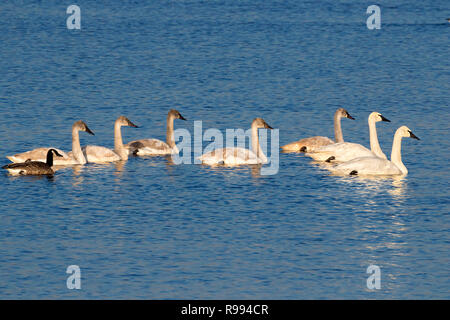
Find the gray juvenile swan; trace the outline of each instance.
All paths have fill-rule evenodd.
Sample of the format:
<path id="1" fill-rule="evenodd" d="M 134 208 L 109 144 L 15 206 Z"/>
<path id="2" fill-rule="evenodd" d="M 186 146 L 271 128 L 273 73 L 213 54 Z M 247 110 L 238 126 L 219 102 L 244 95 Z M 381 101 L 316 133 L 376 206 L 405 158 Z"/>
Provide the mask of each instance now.
<path id="1" fill-rule="evenodd" d="M 317 161 L 325 161 L 329 162 L 333 161 L 338 162 L 345 162 L 360 157 L 369 157 L 374 156 L 387 159 L 380 146 L 378 140 L 376 128 L 376 122 L 384 121 L 389 122 L 391 121 L 387 119 L 378 112 L 373 112 L 369 115 L 368 120 L 370 139 L 370 150 L 360 144 L 347 142 L 337 143 L 317 148 L 314 152 L 305 154 Z"/>
<path id="2" fill-rule="evenodd" d="M 53 149 L 49 149 L 47 153 L 46 162 L 28 160 L 22 163 L 14 163 L 3 166 L 2 168 L 8 170 L 9 173 L 13 175 L 51 175 L 55 173 L 52 168 L 53 164 L 53 154 L 59 157 L 63 157 L 57 150 Z"/>
<path id="3" fill-rule="evenodd" d="M 15 163 L 22 163 L 28 160 L 44 162 L 46 161 L 47 155 L 49 150 L 52 149 L 56 150 L 61 156 L 53 161 L 54 165 L 68 165 L 85 164 L 86 160 L 81 150 L 79 136 L 79 131 L 83 131 L 88 133 L 94 136 L 94 134 L 83 121 L 79 120 L 74 123 L 72 127 L 72 153 L 66 153 L 57 148 L 47 147 L 39 148 L 29 151 L 23 153 L 17 154 L 10 156 L 6 156 L 9 160 Z"/>
<path id="4" fill-rule="evenodd" d="M 261 118 L 255 118 L 252 123 L 251 128 L 251 138 L 252 150 L 237 147 L 216 149 L 208 153 L 204 154 L 198 158 L 203 164 L 212 165 L 210 166 L 221 165 L 234 166 L 239 165 L 262 164 L 267 163 L 268 161 L 261 148 L 259 143 L 258 128 L 273 129 Z"/>
<path id="5" fill-rule="evenodd" d="M 398 128 L 394 136 L 391 155 L 391 161 L 377 157 L 362 157 L 327 168 L 334 173 L 338 174 L 351 175 L 405 175 L 409 172 L 402 161 L 401 152 L 401 142 L 403 137 L 408 137 L 420 140 L 417 136 L 415 136 L 409 128 L 403 125 L 402 127 Z"/>
<path id="6" fill-rule="evenodd" d="M 343 117 L 355 120 L 344 108 L 339 108 L 334 115 L 334 125 L 335 141 L 331 140 L 330 138 L 321 136 L 316 136 L 302 139 L 298 141 L 282 146 L 281 145 L 281 149 L 286 152 L 311 152 L 320 147 L 336 143 L 344 142 L 341 126 L 341 118 Z"/>
<path id="7" fill-rule="evenodd" d="M 124 147 L 122 139 L 121 130 L 121 126 L 128 126 L 136 128 L 139 127 L 134 124 L 128 119 L 124 116 L 120 116 L 115 122 L 114 129 L 114 151 L 108 148 L 100 146 L 95 146 L 89 145 L 82 148 L 83 153 L 88 163 L 104 163 L 117 161 L 124 160 L 128 160 L 128 149 Z"/>
<path id="8" fill-rule="evenodd" d="M 174 120 L 176 119 L 187 120 L 176 110 L 172 109 L 168 112 L 167 119 L 166 142 L 156 139 L 143 139 L 130 142 L 124 146 L 132 153 L 139 156 L 152 155 L 162 155 L 177 154 L 179 151 L 175 144 L 174 135 Z"/>

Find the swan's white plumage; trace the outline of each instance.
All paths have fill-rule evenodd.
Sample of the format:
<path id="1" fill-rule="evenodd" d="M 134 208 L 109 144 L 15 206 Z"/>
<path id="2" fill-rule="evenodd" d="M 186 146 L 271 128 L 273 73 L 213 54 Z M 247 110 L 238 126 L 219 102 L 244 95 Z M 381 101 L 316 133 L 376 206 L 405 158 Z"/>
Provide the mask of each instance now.
<path id="1" fill-rule="evenodd" d="M 68 165 L 85 164 L 86 161 L 81 151 L 79 136 L 79 131 L 84 131 L 94 136 L 94 134 L 83 121 L 79 120 L 74 123 L 72 127 L 72 152 L 66 153 L 57 148 L 51 147 L 38 148 L 30 151 L 18 154 L 11 156 L 6 156 L 9 160 L 15 163 L 20 163 L 24 162 L 28 160 L 35 161 L 45 162 L 47 158 L 48 151 L 52 149 L 56 150 L 61 156 L 56 157 L 54 160 L 54 165 L 65 166 L 63 165 Z"/>
<path id="2" fill-rule="evenodd" d="M 305 138 L 295 142 L 285 145 L 281 147 L 283 151 L 288 152 L 292 152 L 292 151 L 296 152 L 301 150 L 304 146 L 308 152 L 311 152 L 323 146 L 334 144 L 336 142 L 327 137 L 321 136 L 315 136 L 313 137 Z"/>
<path id="3" fill-rule="evenodd" d="M 223 148 L 214 150 L 199 157 L 203 164 L 212 165 L 224 165 L 231 166 L 242 165 L 263 164 L 267 163 L 267 159 L 262 158 L 258 157 L 254 152 L 248 149 L 242 148 Z"/>
<path id="4" fill-rule="evenodd" d="M 140 156 L 152 155 L 155 156 L 168 155 L 180 153 L 175 144 L 174 137 L 174 120 L 177 119 L 186 120 L 180 113 L 180 112 L 174 109 L 170 109 L 168 113 L 166 121 L 166 143 L 158 139 L 146 139 L 136 140 L 129 143 L 125 145 L 125 148 L 135 155 Z"/>
<path id="5" fill-rule="evenodd" d="M 66 153 L 59 149 L 52 147 L 40 147 L 42 148 L 37 148 L 33 150 L 18 154 L 6 157 L 12 162 L 15 163 L 22 163 L 28 160 L 44 162 L 46 161 L 48 151 L 51 149 L 54 149 L 63 156 L 61 159 L 54 158 L 54 165 L 74 164 L 78 164 L 78 161 L 77 161 L 67 153 Z"/>
<path id="6" fill-rule="evenodd" d="M 395 164 L 388 160 L 376 157 L 362 157 L 327 168 L 334 173 L 347 175 L 354 171 L 356 171 L 358 175 L 399 175 L 403 173 Z"/>
<path id="7" fill-rule="evenodd" d="M 163 155 L 174 154 L 178 153 L 178 149 L 175 145 L 173 149 L 166 143 L 158 139 L 143 139 L 141 140 L 133 141 L 125 145 L 125 147 L 136 155 L 140 156 L 151 155 Z"/>
<path id="8" fill-rule="evenodd" d="M 377 175 L 405 175 L 409 172 L 402 161 L 401 152 L 401 141 L 403 137 L 410 137 L 419 140 L 419 138 L 415 136 L 409 128 L 405 126 L 402 126 L 397 129 L 394 136 L 391 154 L 391 160 L 383 159 L 379 157 L 361 157 L 333 166 L 326 168 L 334 173 L 338 174 Z"/>
<path id="9" fill-rule="evenodd" d="M 334 162 L 344 162 L 361 157 L 378 157 L 383 159 L 387 159 L 386 155 L 382 151 L 378 141 L 376 126 L 376 122 L 383 121 L 391 122 L 390 121 L 377 112 L 373 112 L 369 115 L 368 119 L 370 142 L 371 149 L 370 150 L 360 144 L 347 142 L 336 143 L 321 147 L 307 153 L 307 155 L 318 161 L 325 161 L 330 159 Z"/>
<path id="10" fill-rule="evenodd" d="M 319 148 L 313 153 L 306 153 L 306 155 L 311 157 L 317 161 L 325 161 L 331 157 L 334 157 L 333 161 L 338 162 L 343 162 L 348 161 L 354 159 L 358 157 L 375 157 L 376 155 L 370 150 L 359 144 L 353 143 L 344 142 L 330 145 Z"/>
<path id="11" fill-rule="evenodd" d="M 251 130 L 251 138 L 252 150 L 238 147 L 233 147 L 216 149 L 203 155 L 198 158 L 203 164 L 212 165 L 223 165 L 232 166 L 243 165 L 264 164 L 268 162 L 267 158 L 264 154 L 259 144 L 258 129 L 260 128 L 273 129 L 261 118 L 256 118 L 252 121 Z"/>
<path id="12" fill-rule="evenodd" d="M 124 116 L 121 116 L 116 119 L 114 126 L 114 150 L 105 147 L 99 146 L 90 145 L 82 147 L 82 151 L 88 163 L 105 163 L 119 161 L 128 159 L 129 152 L 128 148 L 125 148 L 123 144 L 121 132 L 121 127 L 123 126 L 138 127 L 129 120 L 129 119 Z"/>
<path id="13" fill-rule="evenodd" d="M 305 152 L 312 152 L 321 147 L 335 143 L 344 142 L 341 126 L 341 118 L 343 117 L 355 120 L 344 108 L 340 108 L 335 111 L 334 117 L 334 125 L 335 141 L 327 137 L 317 136 L 306 138 L 281 146 L 281 149 L 285 152 L 296 152 L 300 151 Z"/>
<path id="14" fill-rule="evenodd" d="M 105 163 L 109 162 L 120 161 L 121 157 L 111 149 L 105 147 L 89 145 L 87 146 L 82 147 L 82 151 L 88 163 Z M 71 152 L 69 152 L 69 157 L 71 154 Z"/>

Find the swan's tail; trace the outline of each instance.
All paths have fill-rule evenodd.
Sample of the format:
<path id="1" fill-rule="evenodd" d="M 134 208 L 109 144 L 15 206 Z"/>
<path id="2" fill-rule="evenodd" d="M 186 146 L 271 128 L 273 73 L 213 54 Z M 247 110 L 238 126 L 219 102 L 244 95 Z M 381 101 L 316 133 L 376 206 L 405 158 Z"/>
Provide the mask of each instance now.
<path id="1" fill-rule="evenodd" d="M 20 161 L 22 160 L 18 158 L 14 155 L 12 156 L 6 156 L 6 158 L 10 160 L 10 161 L 14 163 L 19 163 L 24 161 Z"/>

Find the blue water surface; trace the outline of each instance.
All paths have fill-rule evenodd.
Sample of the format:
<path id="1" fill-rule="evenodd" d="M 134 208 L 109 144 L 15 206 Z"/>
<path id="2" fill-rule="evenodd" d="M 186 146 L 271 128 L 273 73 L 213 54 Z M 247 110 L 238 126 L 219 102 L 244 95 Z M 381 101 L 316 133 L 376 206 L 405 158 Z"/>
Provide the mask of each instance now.
<path id="1" fill-rule="evenodd" d="M 368 1 L 249 1 L 154 0 L 150 1 L 76 1 L 81 10 L 81 30 L 68 30 L 66 25 L 68 1 L 1 1 L 0 6 L 0 156 L 2 165 L 9 162 L 4 156 L 48 145 L 70 151 L 72 122 L 83 119 L 95 133 L 94 137 L 81 132 L 81 143 L 113 147 L 113 121 L 122 114 L 143 128 L 122 128 L 124 140 L 165 137 L 165 118 L 169 109 L 178 109 L 188 121 L 175 120 L 175 127 L 193 131 L 194 120 L 203 120 L 203 128 L 248 128 L 254 117 L 261 117 L 280 132 L 280 146 L 304 137 L 319 135 L 333 137 L 332 113 L 339 107 L 345 107 L 357 120 L 342 120 L 345 140 L 368 145 L 367 115 L 376 110 L 393 122 L 378 124 L 379 141 L 385 153 L 389 156 L 394 131 L 405 124 L 422 140 L 403 139 L 402 155 L 410 174 L 400 179 L 369 179 L 332 176 L 302 154 L 280 154 L 278 174 L 262 176 L 257 168 L 212 168 L 200 165 L 174 165 L 163 157 L 130 158 L 127 162 L 104 165 L 91 164 L 58 170 L 53 178 L 0 176 L 0 299 L 106 298 L 119 299 L 425 299 L 450 298 L 449 131 L 450 72 L 449 63 L 450 2 L 446 0 L 410 1 L 376 1 L 381 8 L 381 30 L 369 30 L 366 25 Z M 68 290 L 66 269 L 70 264 L 81 267 L 81 290 Z M 368 265 L 381 267 L 381 290 L 369 290 L 366 285 Z"/>

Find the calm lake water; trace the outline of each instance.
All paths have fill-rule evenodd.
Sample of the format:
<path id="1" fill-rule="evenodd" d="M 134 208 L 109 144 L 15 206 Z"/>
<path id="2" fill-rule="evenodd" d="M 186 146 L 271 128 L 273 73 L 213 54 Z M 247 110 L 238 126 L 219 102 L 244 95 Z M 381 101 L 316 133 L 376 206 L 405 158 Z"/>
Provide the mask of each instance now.
<path id="1" fill-rule="evenodd" d="M 357 120 L 342 120 L 345 140 L 368 145 L 367 115 L 376 110 L 393 122 L 378 124 L 379 141 L 388 156 L 396 128 L 406 124 L 421 140 L 403 139 L 402 154 L 410 175 L 400 179 L 368 179 L 332 176 L 301 154 L 280 154 L 279 174 L 263 176 L 254 168 L 211 168 L 200 165 L 173 165 L 165 158 L 131 158 L 125 163 L 59 169 L 52 179 L 0 175 L 0 298 L 39 299 L 55 298 L 172 299 L 327 299 L 450 298 L 449 131 L 450 70 L 449 63 L 450 2 L 446 0 L 420 1 L 377 1 L 383 18 L 380 31 L 366 28 L 368 1 L 147 1 L 76 1 L 81 8 L 81 30 L 66 29 L 66 4 L 55 1 L 10 1 L 0 4 L 2 27 L 0 35 L 0 144 L 1 166 L 9 161 L 4 156 L 46 145 L 71 150 L 71 124 L 82 118 L 95 133 L 94 137 L 81 132 L 81 143 L 113 147 L 113 121 L 122 114 L 143 128 L 122 128 L 125 142 L 141 138 L 165 138 L 165 118 L 169 109 L 177 108 L 188 121 L 176 120 L 175 127 L 193 131 L 193 120 L 203 120 L 203 128 L 249 128 L 252 118 L 262 116 L 272 127 L 280 129 L 280 145 L 313 135 L 333 136 L 332 116 L 337 107 L 345 107 Z M 66 267 L 75 264 L 81 267 L 81 290 L 66 289 Z M 368 265 L 381 267 L 381 290 L 369 290 L 366 285 Z"/>

